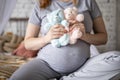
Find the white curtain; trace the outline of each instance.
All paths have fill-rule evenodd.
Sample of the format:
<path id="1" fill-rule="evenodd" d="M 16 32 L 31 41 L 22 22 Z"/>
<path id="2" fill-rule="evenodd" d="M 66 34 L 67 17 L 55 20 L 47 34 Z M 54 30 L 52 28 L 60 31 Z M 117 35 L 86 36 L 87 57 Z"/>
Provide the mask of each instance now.
<path id="1" fill-rule="evenodd" d="M 16 4 L 16 0 L 0 0 L 0 35 L 2 33 L 5 27 L 5 26 L 7 23 L 14 8 Z"/>

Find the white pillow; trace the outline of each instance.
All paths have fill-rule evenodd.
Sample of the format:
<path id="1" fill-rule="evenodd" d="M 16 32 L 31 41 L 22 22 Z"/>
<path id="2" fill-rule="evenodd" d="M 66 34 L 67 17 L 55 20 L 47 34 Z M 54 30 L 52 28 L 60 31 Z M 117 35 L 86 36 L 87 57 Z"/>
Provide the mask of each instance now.
<path id="1" fill-rule="evenodd" d="M 61 80 L 108 80 L 117 74 L 120 73 L 120 52 L 116 51 L 111 51 L 109 52 L 108 52 L 101 54 L 98 55 L 89 59 L 82 68 L 81 68 L 77 71 L 73 73 L 68 76 L 64 76 Z"/>
<path id="2" fill-rule="evenodd" d="M 97 48 L 95 47 L 97 46 L 91 45 L 90 48 L 90 55 L 91 53 L 90 57 L 92 57 L 96 56 L 100 54 Z"/>

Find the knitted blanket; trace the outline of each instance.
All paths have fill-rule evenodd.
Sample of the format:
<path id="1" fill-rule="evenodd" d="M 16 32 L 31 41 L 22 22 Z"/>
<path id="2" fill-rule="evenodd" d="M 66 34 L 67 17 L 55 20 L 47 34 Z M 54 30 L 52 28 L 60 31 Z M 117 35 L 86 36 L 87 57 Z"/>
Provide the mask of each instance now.
<path id="1" fill-rule="evenodd" d="M 17 69 L 23 64 L 32 59 L 28 58 L 27 59 L 22 57 L 20 57 L 11 55 L 7 55 L 11 53 L 0 53 L 0 80 L 5 80 L 11 76 L 16 69 Z"/>

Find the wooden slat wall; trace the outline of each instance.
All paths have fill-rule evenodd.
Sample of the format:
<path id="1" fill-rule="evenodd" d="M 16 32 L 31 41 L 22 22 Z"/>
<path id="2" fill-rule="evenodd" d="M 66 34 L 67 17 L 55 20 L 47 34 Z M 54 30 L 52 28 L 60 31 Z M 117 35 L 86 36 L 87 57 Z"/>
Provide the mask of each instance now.
<path id="1" fill-rule="evenodd" d="M 22 36 L 26 35 L 25 34 L 26 29 L 28 21 L 28 18 L 10 18 L 8 24 L 7 22 L 6 28 L 4 32 L 13 32 L 15 34 Z"/>

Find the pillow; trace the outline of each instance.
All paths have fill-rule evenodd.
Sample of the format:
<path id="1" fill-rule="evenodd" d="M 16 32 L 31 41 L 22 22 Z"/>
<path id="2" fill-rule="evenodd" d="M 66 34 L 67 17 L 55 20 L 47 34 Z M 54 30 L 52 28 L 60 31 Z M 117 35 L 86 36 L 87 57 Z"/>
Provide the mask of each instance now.
<path id="1" fill-rule="evenodd" d="M 95 45 L 91 45 L 90 48 L 90 57 L 92 57 L 96 56 L 100 54 L 98 50 Z"/>
<path id="2" fill-rule="evenodd" d="M 117 74 L 120 73 L 120 52 L 118 51 L 112 51 L 108 52 L 101 54 L 98 55 L 89 59 L 84 65 L 84 66 L 77 71 L 67 76 L 65 76 L 60 80 L 108 80 Z"/>
<path id="3" fill-rule="evenodd" d="M 13 55 L 20 56 L 27 58 L 29 58 L 36 57 L 38 52 L 37 50 L 35 51 L 31 50 L 27 50 L 24 45 L 24 42 L 21 42 L 21 43 L 17 49 L 12 52 Z"/>

